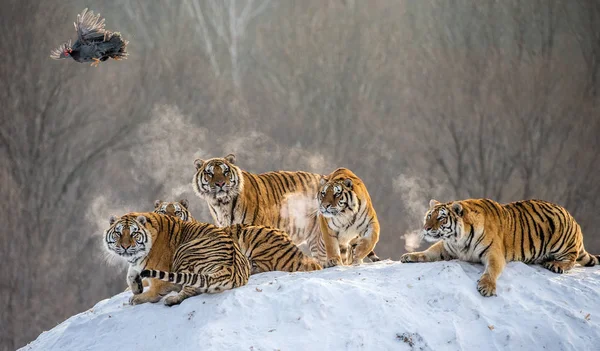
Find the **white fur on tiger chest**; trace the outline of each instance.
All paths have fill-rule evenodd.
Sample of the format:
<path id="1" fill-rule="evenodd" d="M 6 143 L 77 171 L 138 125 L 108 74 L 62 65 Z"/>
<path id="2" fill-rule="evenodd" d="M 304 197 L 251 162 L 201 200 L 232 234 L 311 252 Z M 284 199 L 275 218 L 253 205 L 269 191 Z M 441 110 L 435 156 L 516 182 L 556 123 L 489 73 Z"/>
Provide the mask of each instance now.
<path id="1" fill-rule="evenodd" d="M 232 210 L 231 205 L 211 205 L 209 208 L 212 216 L 216 223 L 219 227 L 223 227 L 235 224 L 237 223 L 232 223 L 231 217 L 232 218 L 231 214 Z"/>
<path id="2" fill-rule="evenodd" d="M 333 230 L 334 232 L 338 233 L 338 241 L 340 245 L 346 245 L 355 239 L 359 237 L 364 235 L 364 231 L 368 228 L 359 228 L 357 223 L 355 223 L 346 228 L 342 226 L 338 227 L 339 226 L 334 225 L 334 221 L 332 219 L 328 219 L 328 224 L 329 228 Z"/>

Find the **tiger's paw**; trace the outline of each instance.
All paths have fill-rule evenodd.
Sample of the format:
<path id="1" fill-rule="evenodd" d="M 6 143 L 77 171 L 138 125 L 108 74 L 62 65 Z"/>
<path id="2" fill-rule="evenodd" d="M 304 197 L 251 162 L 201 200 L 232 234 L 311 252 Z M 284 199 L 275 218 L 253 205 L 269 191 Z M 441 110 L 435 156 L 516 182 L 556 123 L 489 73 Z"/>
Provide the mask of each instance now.
<path id="1" fill-rule="evenodd" d="M 160 295 L 151 295 L 146 292 L 147 293 L 136 294 L 138 295 L 133 295 L 129 300 L 129 304 L 132 305 L 136 305 L 146 303 L 148 302 L 153 303 L 160 301 L 161 297 Z"/>
<path id="2" fill-rule="evenodd" d="M 481 276 L 481 277 L 478 281 L 477 289 L 481 295 L 485 297 L 496 296 L 496 282 L 492 280 L 492 279 L 489 275 L 485 274 Z"/>
<path id="3" fill-rule="evenodd" d="M 547 269 L 554 273 L 560 274 L 564 273 L 572 268 L 574 264 L 574 262 L 566 261 L 549 261 L 542 264 Z"/>
<path id="4" fill-rule="evenodd" d="M 180 304 L 182 301 L 182 300 L 179 295 L 173 295 L 175 296 L 170 296 L 164 299 L 164 304 L 169 307 Z"/>
<path id="5" fill-rule="evenodd" d="M 425 262 L 425 256 L 421 253 L 404 253 L 400 258 L 400 262 L 404 263 Z"/>
<path id="6" fill-rule="evenodd" d="M 324 268 L 329 268 L 337 266 L 344 265 L 339 257 L 336 258 L 330 259 L 329 258 L 324 266 Z"/>
<path id="7" fill-rule="evenodd" d="M 357 258 L 353 259 L 352 264 L 353 265 L 359 265 L 363 263 L 363 259 L 355 259 Z"/>

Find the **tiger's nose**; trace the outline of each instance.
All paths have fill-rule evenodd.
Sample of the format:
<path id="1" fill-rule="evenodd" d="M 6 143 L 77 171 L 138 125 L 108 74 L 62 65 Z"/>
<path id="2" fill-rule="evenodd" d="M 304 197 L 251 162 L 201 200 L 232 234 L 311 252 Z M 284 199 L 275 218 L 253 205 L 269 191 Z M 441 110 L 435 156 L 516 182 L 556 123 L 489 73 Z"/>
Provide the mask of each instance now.
<path id="1" fill-rule="evenodd" d="M 423 228 L 427 231 L 429 231 L 433 228 L 430 226 L 426 226 Z"/>
<path id="2" fill-rule="evenodd" d="M 225 184 L 225 181 L 221 181 L 223 182 L 217 182 L 215 183 L 217 186 L 222 188 Z"/>

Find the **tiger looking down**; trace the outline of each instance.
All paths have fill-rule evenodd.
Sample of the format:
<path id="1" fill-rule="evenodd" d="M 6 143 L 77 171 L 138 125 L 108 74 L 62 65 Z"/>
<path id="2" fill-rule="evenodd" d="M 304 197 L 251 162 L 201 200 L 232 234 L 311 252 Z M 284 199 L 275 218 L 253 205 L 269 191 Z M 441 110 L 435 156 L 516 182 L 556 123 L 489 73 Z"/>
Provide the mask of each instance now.
<path id="1" fill-rule="evenodd" d="M 556 274 L 568 271 L 577 263 L 583 266 L 593 266 L 600 263 L 599 256 L 590 255 L 584 248 L 582 232 L 579 225 L 567 210 L 558 205 L 539 200 L 527 200 L 514 202 L 503 205 L 488 199 L 470 199 L 459 201 L 441 203 L 435 200 L 430 200 L 430 207 L 425 215 L 422 233 L 425 240 L 432 242 L 439 241 L 423 252 L 407 253 L 401 256 L 401 262 L 430 262 L 457 258 L 466 261 L 484 263 L 485 269 L 478 282 L 477 288 L 481 295 L 486 296 L 496 295 L 496 282 L 506 263 L 512 261 L 519 261 L 529 264 L 539 264 Z"/>
<path id="2" fill-rule="evenodd" d="M 162 297 L 173 291 L 178 291 L 177 295 L 165 298 L 164 304 L 168 306 L 178 304 L 187 298 L 203 293 L 215 293 L 245 285 L 250 274 L 250 263 L 231 236 L 222 229 L 210 224 L 194 222 L 185 222 L 178 218 L 150 212 L 144 213 L 133 212 L 119 217 L 111 216 L 110 227 L 105 232 L 105 246 L 108 252 L 126 260 L 129 264 L 127 282 L 134 295 L 130 300 L 130 304 L 153 303 L 160 301 Z M 147 291 L 143 292 L 142 278 L 153 278 Z"/>
<path id="3" fill-rule="evenodd" d="M 325 244 L 327 256 L 326 266 L 330 267 L 345 264 L 361 264 L 367 255 L 372 261 L 379 261 L 373 250 L 379 239 L 380 229 L 379 223 L 368 192 L 362 180 L 347 168 L 338 168 L 329 175 L 321 178 L 317 197 L 319 208 L 318 217 Z"/>

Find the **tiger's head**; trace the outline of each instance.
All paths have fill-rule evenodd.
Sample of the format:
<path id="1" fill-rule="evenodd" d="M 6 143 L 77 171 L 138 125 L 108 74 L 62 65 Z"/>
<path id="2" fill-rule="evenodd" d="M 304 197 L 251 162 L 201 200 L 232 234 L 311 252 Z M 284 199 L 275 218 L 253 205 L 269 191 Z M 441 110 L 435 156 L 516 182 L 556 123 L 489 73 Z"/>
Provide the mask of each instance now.
<path id="1" fill-rule="evenodd" d="M 232 153 L 222 158 L 213 158 L 205 161 L 198 159 L 194 161 L 196 171 L 193 181 L 193 188 L 198 196 L 206 200 L 212 200 L 224 203 L 228 203 L 242 191 L 243 185 L 243 176 L 242 172 L 238 167 L 234 165 L 235 157 Z"/>
<path id="2" fill-rule="evenodd" d="M 340 216 L 351 218 L 358 210 L 359 205 L 359 201 L 356 189 L 360 180 L 350 171 L 344 168 L 339 168 L 328 176 L 321 178 L 319 189 L 317 194 L 318 208 L 320 214 L 326 218 L 330 218 Z"/>
<path id="3" fill-rule="evenodd" d="M 424 239 L 430 242 L 433 242 L 441 240 L 455 240 L 461 238 L 464 232 L 464 221 L 463 223 L 464 211 L 463 206 L 458 202 L 441 203 L 433 199 L 429 203 L 430 208 L 425 214 L 422 234 Z"/>
<path id="4" fill-rule="evenodd" d="M 194 221 L 188 208 L 188 203 L 187 199 L 182 199 L 177 202 L 168 202 L 160 200 L 156 200 L 154 204 L 154 212 L 174 217 L 178 217 L 184 221 Z"/>
<path id="5" fill-rule="evenodd" d="M 122 258 L 131 263 L 137 262 L 147 256 L 151 249 L 154 229 L 149 222 L 145 215 L 138 213 L 130 213 L 119 217 L 111 216 L 109 221 L 110 227 L 105 232 L 105 247 L 109 252 Z"/>

